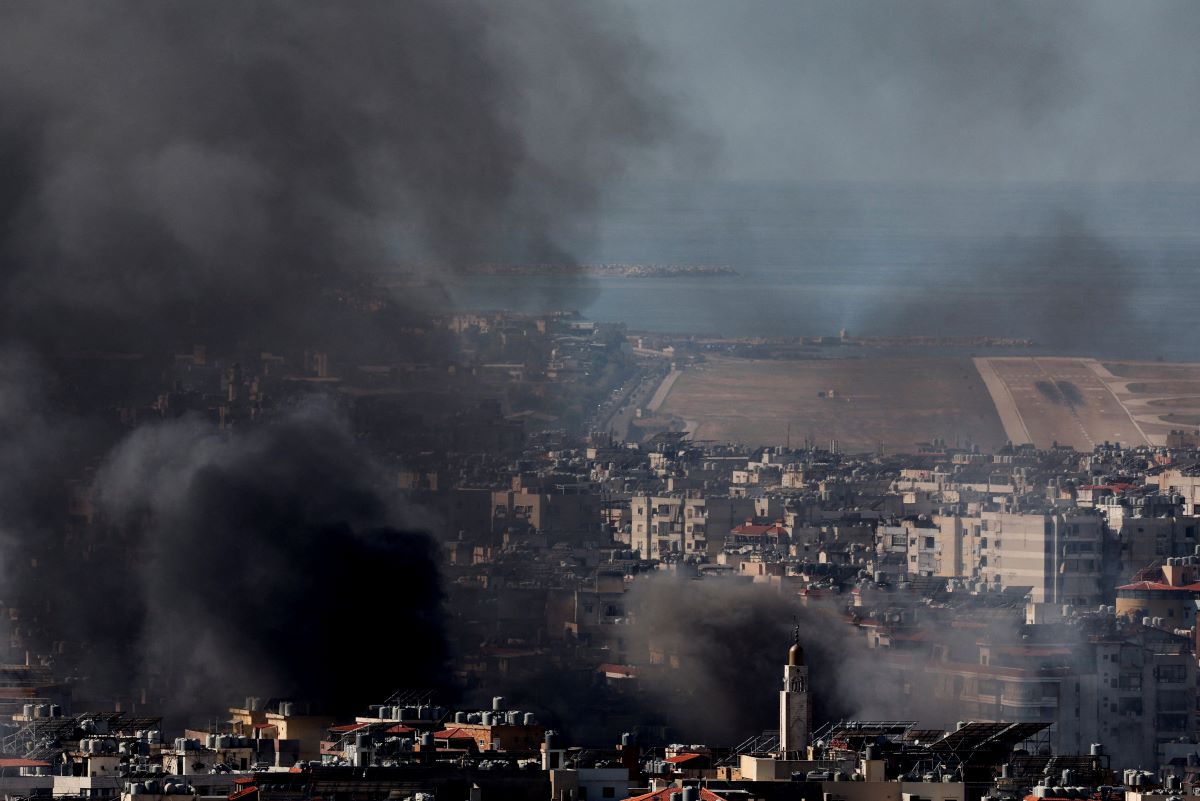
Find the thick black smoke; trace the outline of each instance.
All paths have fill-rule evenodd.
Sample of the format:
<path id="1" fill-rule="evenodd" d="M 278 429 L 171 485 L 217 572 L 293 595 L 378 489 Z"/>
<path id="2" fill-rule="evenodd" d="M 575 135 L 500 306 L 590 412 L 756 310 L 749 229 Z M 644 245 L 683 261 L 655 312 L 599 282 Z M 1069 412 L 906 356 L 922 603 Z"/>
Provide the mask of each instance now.
<path id="1" fill-rule="evenodd" d="M 356 361 L 442 347 L 435 337 L 407 335 L 431 313 L 439 292 L 379 300 L 376 273 L 404 266 L 435 286 L 473 262 L 523 259 L 567 263 L 606 181 L 624 171 L 632 152 L 657 140 L 670 114 L 646 76 L 647 54 L 618 18 L 593 5 L 383 0 L 119 3 L 103 0 L 76 7 L 50 3 L 7 5 L 0 10 L 0 339 L 6 349 L 0 397 L 0 493 L 5 602 L 18 608 L 21 639 L 55 652 L 94 681 L 79 692 L 123 694 L 148 677 L 200 706 L 221 707 L 228 693 L 294 694 L 341 711 L 403 686 L 439 684 L 443 659 L 437 567 L 429 540 L 404 530 L 430 521 L 389 506 L 367 457 L 332 412 L 311 410 L 219 436 L 196 421 L 157 424 L 129 433 L 112 409 L 150 407 L 141 383 L 113 387 L 114 402 L 98 396 L 93 379 L 116 373 L 79 353 L 138 351 L 150 388 L 170 374 L 172 355 L 203 343 L 212 358 L 316 348 Z"/>
<path id="2" fill-rule="evenodd" d="M 630 148 L 653 140 L 665 119 L 661 104 L 642 76 L 646 58 L 634 41 L 590 7 L 562 4 L 358 0 L 340 3 L 259 1 L 218 7 L 196 1 L 127 4 L 103 1 L 76 8 L 58 4 L 18 4 L 0 10 L 0 298 L 9 334 L 72 347 L 139 349 L 151 335 L 184 342 L 251 342 L 265 349 L 348 324 L 335 299 L 347 281 L 373 270 L 418 263 L 435 279 L 474 261 L 515 259 L 570 262 L 563 239 L 577 236 L 605 180 L 622 172 Z"/>
<path id="3" fill-rule="evenodd" d="M 171 677 L 178 692 L 171 700 L 186 710 L 240 692 L 297 697 L 328 711 L 353 712 L 369 698 L 383 699 L 400 688 L 446 689 L 439 567 L 435 544 L 426 536 L 392 527 L 399 516 L 379 491 L 382 481 L 354 443 L 352 433 L 323 407 L 311 407 L 235 438 L 220 436 L 203 424 L 186 422 L 143 427 L 119 446 L 97 482 L 99 508 L 107 523 L 135 537 L 140 546 L 133 575 L 134 605 L 144 616 L 143 625 L 133 627 L 139 646 L 130 652 L 139 662 L 129 666 L 131 678 Z"/>

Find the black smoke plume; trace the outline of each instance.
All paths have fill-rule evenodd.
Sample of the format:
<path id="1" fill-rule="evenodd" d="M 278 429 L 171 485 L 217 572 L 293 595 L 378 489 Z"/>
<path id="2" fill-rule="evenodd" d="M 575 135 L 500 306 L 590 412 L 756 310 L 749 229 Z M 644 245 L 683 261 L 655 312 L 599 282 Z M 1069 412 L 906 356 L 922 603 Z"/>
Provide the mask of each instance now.
<path id="1" fill-rule="evenodd" d="M 400 688 L 446 689 L 439 567 L 435 544 L 428 536 L 392 527 L 400 515 L 379 492 L 381 481 L 343 423 L 323 407 L 310 407 L 233 439 L 214 434 L 209 426 L 186 422 L 141 428 L 118 447 L 97 482 L 99 507 L 106 521 L 140 544 L 133 577 L 144 624 L 131 629 L 137 663 L 129 665 L 130 677 L 174 677 L 179 694 L 173 700 L 185 709 L 198 707 L 193 699 L 223 698 L 242 689 L 252 694 L 288 696 L 310 701 L 322 710 L 350 713 L 370 698 L 382 700 Z"/>
<path id="2" fill-rule="evenodd" d="M 437 287 L 477 261 L 573 262 L 566 245 L 587 235 L 588 218 L 607 180 L 624 172 L 634 151 L 657 140 L 671 115 L 645 75 L 650 59 L 616 14 L 577 4 L 354 0 L 343 3 L 261 0 L 219 6 L 197 1 L 121 3 L 102 0 L 75 8 L 46 2 L 0 8 L 0 320 L 7 376 L 0 388 L 0 501 L 5 597 L 21 640 L 74 661 L 91 699 L 126 694 L 137 681 L 154 679 L 201 708 L 220 708 L 230 693 L 291 694 L 342 712 L 407 684 L 438 685 L 444 658 L 436 561 L 430 541 L 410 529 L 433 525 L 417 512 L 392 509 L 367 456 L 331 410 L 304 411 L 218 435 L 196 420 L 156 423 L 131 432 L 112 409 L 150 407 L 175 354 L 203 343 L 213 357 L 322 348 L 351 363 L 424 349 L 419 358 L 436 362 L 438 339 L 405 334 L 445 307 Z M 434 291 L 390 297 L 365 314 L 356 298 L 378 291 L 377 272 L 406 267 Z M 111 380 L 113 370 L 89 357 L 120 351 L 139 353 L 146 384 L 116 381 L 104 398 L 82 365 Z"/>
<path id="3" fill-rule="evenodd" d="M 143 349 L 146 337 L 277 346 L 348 324 L 334 300 L 342 284 L 373 270 L 419 264 L 435 282 L 474 261 L 515 259 L 571 262 L 565 241 L 578 236 L 605 180 L 622 172 L 631 148 L 653 141 L 664 120 L 663 104 L 642 78 L 646 54 L 618 25 L 589 7 L 560 4 L 358 0 L 342 3 L 257 1 L 218 8 L 197 1 L 122 4 L 102 1 L 79 8 L 48 4 L 6 6 L 0 13 L 0 298 L 9 334 L 74 347 Z"/>

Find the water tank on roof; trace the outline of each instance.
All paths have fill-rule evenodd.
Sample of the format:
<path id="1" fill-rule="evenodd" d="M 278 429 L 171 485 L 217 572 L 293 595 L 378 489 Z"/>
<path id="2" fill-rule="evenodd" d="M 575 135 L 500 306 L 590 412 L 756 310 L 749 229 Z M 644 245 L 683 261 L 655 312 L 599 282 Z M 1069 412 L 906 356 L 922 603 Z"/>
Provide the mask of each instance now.
<path id="1" fill-rule="evenodd" d="M 507 714 L 507 725 L 519 725 L 521 721 L 521 713 L 517 711 L 509 711 Z"/>
<path id="2" fill-rule="evenodd" d="M 1145 627 L 1152 627 L 1152 617 L 1142 617 L 1142 625 Z"/>
<path id="3" fill-rule="evenodd" d="M 206 737 L 205 743 L 207 749 L 212 750 L 217 747 L 217 735 L 209 733 Z"/>
<path id="4" fill-rule="evenodd" d="M 49 714 L 51 718 L 58 718 L 62 717 L 63 713 L 61 705 L 55 704 L 51 704 L 49 707 Z"/>
<path id="5" fill-rule="evenodd" d="M 1089 755 L 1095 757 L 1103 755 L 1104 751 L 1104 747 L 1102 743 L 1091 743 L 1089 750 Z"/>
<path id="6" fill-rule="evenodd" d="M 492 711 L 500 711 L 504 709 L 505 703 L 505 698 L 502 696 L 495 696 L 492 700 Z"/>
<path id="7" fill-rule="evenodd" d="M 682 801 L 700 801 L 700 791 L 698 787 L 693 786 L 683 787 Z"/>
<path id="8" fill-rule="evenodd" d="M 523 717 L 523 722 L 525 726 L 531 726 L 536 725 L 536 717 L 534 713 L 526 712 Z"/>
<path id="9" fill-rule="evenodd" d="M 398 707 L 393 707 L 393 718 L 403 720 L 417 720 L 417 709 L 414 707 Z M 398 709 L 399 714 L 396 713 Z"/>
<path id="10" fill-rule="evenodd" d="M 467 723 L 467 713 L 463 711 L 459 711 L 455 713 L 454 720 L 456 724 L 463 724 Z"/>
<path id="11" fill-rule="evenodd" d="M 432 748 L 435 744 L 435 739 L 432 733 L 427 732 L 420 735 L 420 744 L 422 748 Z"/>
<path id="12" fill-rule="evenodd" d="M 33 718 L 34 714 L 34 704 L 28 703 L 23 705 L 23 715 L 27 718 Z"/>
<path id="13" fill-rule="evenodd" d="M 490 726 L 494 725 L 494 716 L 492 712 L 483 712 L 482 715 L 482 725 L 486 726 Z"/>

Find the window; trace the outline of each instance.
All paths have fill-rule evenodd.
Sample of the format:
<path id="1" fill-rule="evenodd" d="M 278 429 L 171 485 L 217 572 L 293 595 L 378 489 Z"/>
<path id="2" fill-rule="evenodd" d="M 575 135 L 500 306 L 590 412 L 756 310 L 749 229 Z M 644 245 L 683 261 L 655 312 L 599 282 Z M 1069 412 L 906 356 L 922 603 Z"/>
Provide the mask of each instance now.
<path id="1" fill-rule="evenodd" d="M 927 535 L 924 539 L 924 549 L 933 549 L 935 546 L 935 538 Z"/>
<path id="2" fill-rule="evenodd" d="M 615 788 L 611 786 L 603 786 L 601 794 L 603 798 L 615 798 Z"/>
<path id="3" fill-rule="evenodd" d="M 1180 683 L 1185 681 L 1187 676 L 1187 669 L 1185 665 L 1181 664 L 1175 665 L 1161 665 L 1155 668 L 1155 673 L 1157 680 L 1161 683 Z"/>
<path id="4" fill-rule="evenodd" d="M 587 801 L 588 797 L 587 791 L 587 787 L 580 787 L 578 791 L 578 798 L 582 801 Z"/>
<path id="5" fill-rule="evenodd" d="M 1156 727 L 1159 732 L 1181 732 L 1186 731 L 1188 717 L 1186 713 L 1178 714 L 1173 713 L 1169 714 L 1164 713 L 1156 716 Z"/>

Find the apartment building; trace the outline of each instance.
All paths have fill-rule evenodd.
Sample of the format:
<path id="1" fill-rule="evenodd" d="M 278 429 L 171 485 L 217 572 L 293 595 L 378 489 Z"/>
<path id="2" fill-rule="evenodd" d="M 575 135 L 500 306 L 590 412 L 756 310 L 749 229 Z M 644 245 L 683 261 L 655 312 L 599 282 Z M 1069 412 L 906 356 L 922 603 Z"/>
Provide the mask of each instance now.
<path id="1" fill-rule="evenodd" d="M 715 497 L 636 496 L 631 499 L 630 547 L 639 552 L 642 558 L 655 558 L 672 554 L 705 554 L 714 556 L 720 552 L 731 529 L 756 515 L 756 499 L 735 497 Z"/>
<path id="2" fill-rule="evenodd" d="M 1098 603 L 1102 597 L 1101 577 L 1104 536 L 1104 519 L 1092 510 L 1068 510 L 1044 513 L 984 512 L 981 517 L 979 535 L 979 576 L 998 588 L 1030 587 L 1032 603 L 1088 605 Z"/>

